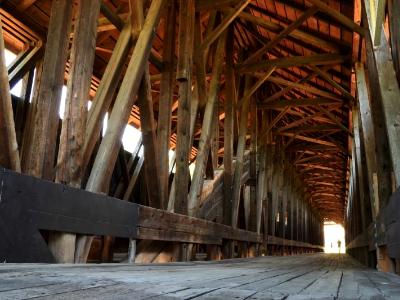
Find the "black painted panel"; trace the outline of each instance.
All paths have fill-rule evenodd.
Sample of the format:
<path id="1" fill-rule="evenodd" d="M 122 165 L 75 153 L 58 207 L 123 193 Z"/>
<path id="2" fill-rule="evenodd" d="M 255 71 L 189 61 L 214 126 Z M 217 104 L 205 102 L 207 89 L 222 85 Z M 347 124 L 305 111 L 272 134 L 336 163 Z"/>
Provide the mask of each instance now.
<path id="1" fill-rule="evenodd" d="M 131 203 L 100 194 L 91 193 L 80 189 L 73 188 L 10 171 L 6 169 L 0 169 L 0 261 L 15 262 L 54 262 L 54 259 L 40 234 L 39 229 L 88 234 L 135 238 L 137 230 L 138 208 L 136 204 Z"/>

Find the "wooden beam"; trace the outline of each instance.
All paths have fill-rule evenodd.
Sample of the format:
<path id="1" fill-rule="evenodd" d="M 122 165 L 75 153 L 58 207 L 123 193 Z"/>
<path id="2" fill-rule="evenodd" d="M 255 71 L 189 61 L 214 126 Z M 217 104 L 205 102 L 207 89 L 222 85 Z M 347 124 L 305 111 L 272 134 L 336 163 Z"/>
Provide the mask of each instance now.
<path id="1" fill-rule="evenodd" d="M 297 28 L 303 24 L 308 18 L 315 14 L 318 10 L 319 9 L 315 6 L 311 6 L 307 11 L 302 14 L 294 21 L 277 35 L 261 48 L 251 55 L 245 60 L 243 64 L 253 63 L 258 59 L 262 57 L 265 54 L 272 49 L 281 41 Z"/>
<path id="2" fill-rule="evenodd" d="M 335 131 L 340 130 L 340 127 L 337 125 L 303 125 L 305 126 L 300 126 L 296 127 L 293 129 L 292 130 L 288 129 L 281 130 L 281 128 L 280 128 L 276 131 L 283 131 L 287 132 L 288 131 L 293 133 L 306 132 L 312 132 L 331 131 Z"/>
<path id="3" fill-rule="evenodd" d="M 359 121 L 359 112 L 356 106 L 353 110 L 353 124 L 354 140 L 352 152 L 352 160 L 354 163 L 354 169 L 357 180 L 359 199 L 360 208 L 361 224 L 362 230 L 366 229 L 367 224 L 366 217 L 366 203 L 368 198 L 365 195 L 364 179 L 366 174 L 365 169 L 362 163 L 361 140 L 360 132 L 361 132 Z"/>
<path id="4" fill-rule="evenodd" d="M 292 56 L 283 58 L 279 58 L 270 60 L 260 61 L 255 63 L 243 64 L 239 64 L 237 67 L 240 72 L 252 72 L 262 70 L 275 65 L 276 68 L 284 68 L 297 67 L 311 65 L 330 65 L 341 64 L 350 60 L 351 56 L 331 53 L 333 54 L 319 54 L 304 56 Z"/>
<path id="5" fill-rule="evenodd" d="M 17 8 L 19 11 L 23 11 L 27 9 L 33 5 L 34 5 L 37 0 L 23 0 L 18 3 Z"/>
<path id="6" fill-rule="evenodd" d="M 384 33 L 381 33 L 381 41 L 379 46 L 374 47 L 375 56 L 381 95 L 382 97 L 382 103 L 385 116 L 385 121 L 387 129 L 387 133 L 389 142 L 389 147 L 392 160 L 394 174 L 396 181 L 396 188 L 400 186 L 400 149 L 398 146 L 400 143 L 400 107 L 398 104 L 398 100 L 400 96 L 400 90 L 394 69 L 393 62 L 389 46 Z"/>
<path id="7" fill-rule="evenodd" d="M 224 174 L 224 204 L 223 206 L 224 224 L 231 225 L 232 197 L 233 166 L 233 152 L 234 118 L 236 102 L 236 89 L 235 82 L 234 61 L 233 63 L 234 28 L 231 26 L 228 30 L 228 36 L 226 46 L 226 94 L 225 103 L 224 101 L 225 108 L 224 131 L 224 152 L 223 156 Z M 229 257 L 232 253 L 227 253 Z"/>
<path id="8" fill-rule="evenodd" d="M 345 131 L 349 133 L 350 136 L 353 137 L 353 133 L 344 125 L 334 116 L 331 112 L 320 105 L 318 105 L 317 108 L 322 112 L 325 114 L 334 122 Z"/>
<path id="9" fill-rule="evenodd" d="M 135 101 L 141 79 L 144 73 L 146 65 L 155 33 L 155 29 L 159 22 L 160 16 L 165 0 L 153 0 L 150 5 L 142 31 L 140 33 L 123 80 L 122 82 L 110 116 L 107 129 L 99 148 L 93 167 L 86 186 L 86 190 L 94 192 L 101 192 L 110 178 L 117 156 L 121 141 L 122 134 L 131 113 L 132 107 Z M 79 262 L 85 262 L 87 258 L 92 240 L 92 237 L 82 237 L 79 241 L 76 253 Z"/>
<path id="10" fill-rule="evenodd" d="M 7 168 L 20 172 L 21 170 L 21 166 L 17 141 L 16 136 L 15 127 L 9 83 L 5 59 L 5 50 L 1 20 L 0 21 L 0 137 L 2 142 L 0 144 L 0 165 Z"/>
<path id="11" fill-rule="evenodd" d="M 173 98 L 175 80 L 174 82 L 175 43 L 175 4 L 171 3 L 168 7 L 167 15 L 165 20 L 168 25 L 164 27 L 164 38 L 163 63 L 164 67 L 161 76 L 159 106 L 158 125 L 157 131 L 159 156 L 160 195 L 161 201 L 161 208 L 166 209 L 168 204 L 169 168 L 169 154 L 170 146 L 171 124 L 171 109 Z"/>
<path id="12" fill-rule="evenodd" d="M 359 25 L 355 23 L 350 19 L 335 9 L 329 6 L 322 1 L 320 0 L 306 0 L 316 6 L 322 11 L 326 13 L 341 23 L 348 28 L 358 33 L 362 36 L 363 36 L 365 32 L 363 28 Z"/>
<path id="13" fill-rule="evenodd" d="M 78 8 L 78 12 L 77 21 L 74 29 L 75 31 L 71 53 L 71 63 L 69 71 L 69 77 L 67 85 L 67 94 L 65 102 L 65 112 L 62 126 L 57 164 L 56 181 L 80 188 L 83 172 L 83 151 L 87 114 L 87 105 L 92 75 L 92 71 L 95 53 L 95 41 L 92 36 L 96 36 L 97 19 L 100 12 L 100 0 L 93 0 L 82 3 Z"/>
<path id="14" fill-rule="evenodd" d="M 179 14 L 179 45 L 178 62 L 176 78 L 179 82 L 179 99 L 177 133 L 176 156 L 175 189 L 174 212 L 184 214 L 188 214 L 188 197 L 187 199 L 189 180 L 189 155 L 191 147 L 190 142 L 190 119 L 192 91 L 192 60 L 194 41 L 194 33 L 195 11 L 194 0 L 181 0 Z"/>
<path id="15" fill-rule="evenodd" d="M 158 165 L 158 155 L 156 130 L 156 126 L 154 118 L 153 102 L 151 89 L 150 74 L 148 65 L 146 64 L 138 94 L 138 104 L 140 112 L 140 119 L 142 138 L 144 153 L 144 170 L 146 181 L 149 206 L 157 208 L 160 208 L 161 204 L 159 188 L 160 188 L 160 181 Z M 134 0 L 129 2 L 132 28 L 131 27 L 133 37 L 138 37 L 144 25 L 144 9 L 142 0 Z"/>
<path id="16" fill-rule="evenodd" d="M 292 107 L 311 106 L 322 105 L 320 104 L 327 105 L 337 105 L 338 103 L 337 101 L 329 100 L 331 99 L 321 98 L 295 98 L 293 99 L 281 99 L 270 102 L 264 104 L 263 102 L 260 103 L 256 106 L 260 109 L 270 109 L 274 108 L 287 107 L 287 106 Z"/>
<path id="17" fill-rule="evenodd" d="M 284 79 L 280 77 L 273 76 L 269 76 L 267 80 L 274 83 L 292 87 L 297 89 L 301 89 L 313 94 L 330 99 L 335 100 L 339 103 L 343 101 L 338 97 L 339 96 L 329 92 L 322 91 L 319 89 L 306 85 L 297 83 Z"/>
<path id="18" fill-rule="evenodd" d="M 275 68 L 275 67 L 271 66 L 273 67 L 268 68 L 264 74 L 262 76 L 247 92 L 243 97 L 237 104 L 237 108 L 240 108 L 244 102 L 251 98 L 252 96 L 262 85 L 271 75 L 274 72 Z"/>
<path id="19" fill-rule="evenodd" d="M 251 1 L 252 0 L 242 0 L 233 8 L 232 12 L 228 13 L 218 26 L 208 35 L 205 38 L 202 44 L 201 43 L 201 48 L 204 52 L 214 41 L 218 40 L 217 39 L 235 19 L 246 7 Z"/>
<path id="20" fill-rule="evenodd" d="M 192 179 L 192 182 L 189 194 L 188 203 L 188 214 L 191 216 L 195 216 L 198 210 L 199 203 L 198 198 L 200 194 L 202 186 L 205 165 L 210 147 L 210 142 L 212 125 L 215 107 L 218 97 L 219 87 L 224 58 L 226 35 L 225 31 L 219 39 L 213 65 L 212 77 L 206 106 L 203 121 L 195 167 Z"/>
<path id="21" fill-rule="evenodd" d="M 158 155 L 156 131 L 156 126 L 154 118 L 153 103 L 152 99 L 150 77 L 148 67 L 146 66 L 141 85 L 138 94 L 138 103 L 140 111 L 141 130 L 144 149 L 144 166 L 148 197 L 150 207 L 161 208 L 160 190 L 159 192 L 160 183 L 158 160 L 159 161 Z"/>
<path id="22" fill-rule="evenodd" d="M 382 28 L 384 24 L 386 15 L 385 13 L 386 7 L 386 0 L 365 0 L 365 6 L 366 12 L 368 19 L 369 29 L 374 46 L 379 46 L 381 41 Z"/>
<path id="23" fill-rule="evenodd" d="M 93 151 L 95 145 L 98 139 L 102 126 L 102 122 L 106 113 L 108 110 L 113 99 L 113 96 L 116 90 L 121 76 L 122 70 L 125 64 L 128 53 L 132 45 L 131 31 L 131 27 L 130 23 L 127 23 L 122 30 L 118 39 L 99 85 L 96 91 L 95 97 L 93 99 L 93 104 L 88 113 L 86 128 L 84 152 L 84 162 L 88 163 Z"/>
<path id="24" fill-rule="evenodd" d="M 278 99 L 287 93 L 291 91 L 294 87 L 292 86 L 288 86 L 284 88 L 270 96 L 266 99 L 263 99 L 263 102 L 269 102 Z M 314 72 L 303 78 L 295 82 L 297 83 L 302 84 L 303 84 L 309 81 L 318 75 Z"/>
<path id="25" fill-rule="evenodd" d="M 122 31 L 124 27 L 124 22 L 119 15 L 115 13 L 111 10 L 108 7 L 104 2 L 102 2 L 101 7 L 101 12 L 119 31 Z M 102 23 L 100 19 L 99 21 L 99 25 Z"/>
<path id="26" fill-rule="evenodd" d="M 340 50 L 340 46 L 331 41 L 324 39 L 300 29 L 296 29 L 289 33 L 289 37 L 294 38 L 294 42 L 299 41 L 304 41 L 313 45 L 314 46 L 319 46 L 331 51 L 336 51 Z M 249 21 L 254 24 L 262 27 L 277 34 L 285 29 L 285 27 L 278 23 L 267 19 L 268 18 L 255 16 L 249 13 L 243 11 L 239 14 L 239 18 L 244 20 Z M 228 10 L 227 8 L 222 8 L 223 11 Z"/>
<path id="27" fill-rule="evenodd" d="M 217 7 L 223 7 L 233 5 L 237 3 L 239 1 L 237 0 L 196 0 L 196 10 L 208 10 L 213 9 Z"/>
<path id="28" fill-rule="evenodd" d="M 101 1 L 97 0 L 81 2 L 78 6 L 77 17 L 74 30 L 74 37 L 71 52 L 71 61 L 67 86 L 67 94 L 65 102 L 65 111 L 62 125 L 57 163 L 56 176 L 56 182 L 70 185 L 77 188 L 81 187 L 84 172 L 82 167 L 83 163 L 83 150 L 86 126 L 87 113 L 87 109 L 95 52 L 96 40 L 92 37 L 95 37 L 97 32 L 97 19 L 100 12 L 100 7 Z M 53 254 L 59 262 L 70 262 L 74 261 L 75 235 L 67 233 L 52 233 L 49 238 L 49 244 Z M 53 113 L 58 114 L 55 110 Z"/>
<path id="29" fill-rule="evenodd" d="M 296 134 L 283 132 L 277 133 L 280 135 L 286 136 L 305 141 L 318 144 L 335 147 L 337 147 L 338 146 L 334 143 L 327 141 L 315 138 L 313 138 Z"/>
<path id="30" fill-rule="evenodd" d="M 369 185 L 370 198 L 371 204 L 372 215 L 373 221 L 376 217 L 378 209 L 376 202 L 378 201 L 379 195 L 378 191 L 374 191 L 373 174 L 377 174 L 377 161 L 375 148 L 376 146 L 375 135 L 373 127 L 374 126 L 371 114 L 372 114 L 371 108 L 369 102 L 369 97 L 364 68 L 361 63 L 356 63 L 355 67 L 357 84 L 357 96 L 359 107 L 361 122 L 361 126 L 367 165 L 367 174 Z"/>
<path id="31" fill-rule="evenodd" d="M 240 200 L 240 193 L 242 184 L 241 181 L 244 165 L 244 155 L 246 144 L 246 139 L 248 120 L 249 111 L 250 105 L 250 100 L 248 97 L 244 102 L 241 108 L 240 115 L 239 132 L 237 146 L 235 170 L 234 174 L 232 192 L 232 227 L 237 229 L 238 225 L 239 208 Z M 245 87 L 244 94 L 248 93 L 250 89 L 250 77 L 246 77 Z"/>
<path id="32" fill-rule="evenodd" d="M 54 180 L 54 164 L 56 152 L 57 137 L 59 125 L 59 112 L 62 88 L 64 84 L 65 69 L 69 44 L 69 35 L 71 28 L 72 6 L 70 2 L 65 0 L 58 0 L 53 2 L 50 17 L 46 47 L 44 55 L 42 73 L 52 75 L 43 80 L 38 81 L 39 85 L 36 88 L 36 92 L 35 99 L 31 102 L 36 104 L 32 119 L 31 142 L 27 145 L 24 172 L 37 177 L 42 177 L 49 180 Z"/>
<path id="33" fill-rule="evenodd" d="M 16 65 L 12 66 L 8 76 L 9 80 L 10 88 L 12 89 L 18 82 L 18 81 L 22 79 L 24 75 L 32 69 L 38 61 L 43 55 L 43 46 L 41 41 L 39 41 L 35 46 L 30 49 L 26 55 L 24 55 L 22 59 L 17 61 L 20 62 Z"/>
<path id="34" fill-rule="evenodd" d="M 326 72 L 320 69 L 319 67 L 315 66 L 310 66 L 312 70 L 329 83 L 335 88 L 339 90 L 342 94 L 344 96 L 349 99 L 353 101 L 354 99 L 350 92 L 349 92 L 340 85 L 340 84 L 333 80 L 331 76 Z"/>

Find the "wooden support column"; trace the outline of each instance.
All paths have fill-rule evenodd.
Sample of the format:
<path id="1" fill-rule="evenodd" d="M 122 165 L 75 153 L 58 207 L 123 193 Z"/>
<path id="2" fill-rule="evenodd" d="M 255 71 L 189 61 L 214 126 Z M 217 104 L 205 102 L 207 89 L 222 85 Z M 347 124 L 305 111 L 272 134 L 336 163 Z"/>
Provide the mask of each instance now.
<path id="1" fill-rule="evenodd" d="M 146 64 L 138 94 L 138 104 L 140 112 L 140 117 L 142 138 L 144 153 L 144 169 L 147 187 L 148 200 L 151 207 L 160 208 L 161 203 L 159 190 L 160 186 L 160 180 L 158 166 L 158 155 L 156 131 L 156 127 L 154 115 L 149 68 Z M 135 37 L 140 35 L 144 22 L 144 18 L 143 13 L 144 9 L 142 0 L 134 0 L 130 2 L 132 29 L 132 33 Z"/>
<path id="2" fill-rule="evenodd" d="M 375 139 L 377 170 L 377 177 L 379 194 L 379 198 L 376 198 L 376 207 L 384 206 L 388 200 L 392 192 L 392 179 L 391 181 L 392 163 L 390 157 L 387 125 L 385 121 L 385 109 L 383 103 L 383 94 L 381 93 L 380 78 L 378 70 L 378 64 L 376 60 L 374 51 L 371 40 L 370 35 L 366 33 L 365 37 L 367 61 L 368 77 L 367 85 L 371 94 L 370 101 L 370 111 L 372 115 L 373 127 Z M 373 145 L 366 145 L 366 149 Z M 394 129 L 394 123 L 392 125 L 392 129 Z M 368 23 L 363 25 L 367 27 Z"/>
<path id="3" fill-rule="evenodd" d="M 4 167 L 12 169 L 18 172 L 21 172 L 21 166 L 17 141 L 14 120 L 10 90 L 7 69 L 5 62 L 4 44 L 1 20 L 0 21 L 0 165 Z"/>
<path id="4" fill-rule="evenodd" d="M 168 192 L 169 180 L 169 155 L 170 145 L 171 123 L 171 107 L 173 99 L 174 86 L 174 72 L 175 50 L 175 20 L 176 16 L 175 11 L 175 2 L 169 3 L 166 21 L 167 26 L 164 26 L 164 37 L 163 64 L 163 70 L 161 76 L 159 106 L 157 137 L 158 137 L 159 163 L 160 189 L 161 209 L 167 209 L 169 190 Z"/>
<path id="5" fill-rule="evenodd" d="M 132 44 L 131 23 L 127 21 L 120 34 L 113 51 L 95 95 L 92 106 L 88 113 L 86 128 L 84 154 L 84 162 L 87 164 L 93 152 L 94 148 L 99 136 L 99 132 L 101 131 L 104 117 L 109 108 L 121 76 L 123 66 L 125 65 L 127 56 Z"/>
<path id="6" fill-rule="evenodd" d="M 224 108 L 225 112 L 224 125 L 224 152 L 223 161 L 224 171 L 223 186 L 224 190 L 223 211 L 223 223 L 230 226 L 232 222 L 232 196 L 233 172 L 233 154 L 234 150 L 233 146 L 234 132 L 234 124 L 236 100 L 236 86 L 235 82 L 234 59 L 233 47 L 234 43 L 234 27 L 230 26 L 227 30 L 226 49 L 226 69 L 225 74 L 226 78 L 225 85 L 225 97 Z M 225 241 L 223 249 L 224 251 L 224 258 L 232 258 L 234 254 L 234 241 Z"/>
<path id="7" fill-rule="evenodd" d="M 71 26 L 72 5 L 70 1 L 64 0 L 55 0 L 52 5 L 45 52 L 43 62 L 42 72 L 46 77 L 38 82 L 35 98 L 31 102 L 36 104 L 32 115 L 33 127 L 27 128 L 31 136 L 25 159 L 24 172 L 30 175 L 44 178 L 50 180 L 54 180 L 54 164 L 59 121 L 59 112 L 61 97 L 61 91 L 64 84 L 64 75 L 69 43 L 69 37 Z"/>
<path id="8" fill-rule="evenodd" d="M 211 33 L 206 36 L 202 44 L 201 43 L 201 47 L 203 51 L 207 50 L 210 45 L 217 40 L 219 36 L 223 34 L 227 28 L 235 19 L 240 13 L 240 12 L 244 10 L 251 0 L 241 0 L 234 8 L 231 12 L 230 11 L 217 27 Z"/>
<path id="9" fill-rule="evenodd" d="M 367 228 L 366 217 L 366 211 L 365 204 L 366 200 L 364 182 L 365 182 L 364 178 L 364 174 L 365 174 L 362 162 L 361 143 L 360 133 L 359 118 L 359 112 L 357 107 L 353 107 L 353 129 L 354 133 L 353 154 L 353 158 L 355 165 L 355 172 L 357 180 L 360 204 L 361 222 L 362 231 Z"/>
<path id="10" fill-rule="evenodd" d="M 257 141 L 258 121 L 256 103 L 253 101 L 250 105 L 250 125 L 251 123 L 250 132 L 250 171 L 249 169 L 251 182 L 250 189 L 250 227 L 249 227 L 251 231 L 257 231 L 257 191 L 256 186 L 257 186 L 256 182 L 257 178 Z"/>
<path id="11" fill-rule="evenodd" d="M 259 166 L 258 175 L 256 179 L 256 196 L 255 219 L 256 224 L 255 229 L 257 233 L 261 233 L 261 226 L 262 214 L 264 201 L 266 205 L 266 200 L 268 189 L 268 182 L 266 178 L 267 176 L 267 161 L 266 163 L 267 157 L 267 139 L 265 138 L 257 142 L 259 143 L 257 146 L 258 152 L 256 157 L 259 162 L 258 164 Z M 268 126 L 268 122 L 262 117 L 266 117 L 266 114 L 262 114 L 261 117 L 260 123 L 264 124 L 260 130 L 264 130 Z M 268 228 L 264 228 L 265 232 Z M 256 134 L 257 138 L 259 136 Z"/>
<path id="12" fill-rule="evenodd" d="M 359 127 L 362 129 L 365 153 L 367 165 L 367 174 L 369 185 L 369 191 L 372 214 L 372 218 L 374 221 L 379 208 L 378 204 L 380 196 L 385 196 L 382 192 L 381 176 L 378 177 L 376 144 L 374 128 L 375 127 L 372 119 L 373 111 L 372 113 L 370 102 L 364 68 L 362 64 L 358 63 L 355 66 L 357 85 L 357 96 L 359 107 L 361 123 Z M 378 187 L 379 191 L 375 190 L 376 186 L 374 183 L 374 176 L 378 181 Z"/>
<path id="13" fill-rule="evenodd" d="M 290 174 L 289 172 L 290 178 L 289 176 L 290 181 L 289 185 L 288 204 L 288 239 L 293 240 L 294 234 L 294 168 L 290 168 Z"/>
<path id="14" fill-rule="evenodd" d="M 244 161 L 244 155 L 246 144 L 246 138 L 248 122 L 248 118 L 251 98 L 246 97 L 244 102 L 241 107 L 240 120 L 238 142 L 237 146 L 236 159 L 235 169 L 233 182 L 232 197 L 232 227 L 237 229 L 238 223 L 238 217 L 240 200 L 241 180 L 242 175 L 243 171 Z M 245 88 L 244 95 L 246 95 L 251 85 L 250 77 L 246 77 Z"/>
<path id="15" fill-rule="evenodd" d="M 94 58 L 95 54 L 97 27 L 97 21 L 100 10 L 101 1 L 97 0 L 91 0 L 78 3 L 77 17 L 74 29 L 74 36 L 71 54 L 71 64 L 67 86 L 67 92 L 64 117 L 62 124 L 59 151 L 57 161 L 56 182 L 70 185 L 77 188 L 81 188 L 81 183 L 83 175 L 83 151 L 86 126 L 87 109 Z M 75 240 L 75 234 L 66 234 L 54 233 L 49 236 L 49 246 L 57 261 L 62 262 L 73 262 L 74 258 Z M 57 110 L 51 113 L 57 114 Z"/>
<path id="16" fill-rule="evenodd" d="M 139 89 L 138 98 L 138 103 L 140 111 L 141 128 L 144 151 L 144 168 L 148 194 L 149 206 L 157 208 L 160 208 L 161 202 L 159 190 L 160 186 L 160 179 L 158 171 L 158 156 L 156 132 L 156 127 L 154 119 L 153 103 L 152 99 L 150 77 L 147 65 L 143 76 L 141 85 Z"/>
<path id="17" fill-rule="evenodd" d="M 193 42 L 195 14 L 195 5 L 193 0 L 181 0 L 179 14 L 179 40 L 178 67 L 176 77 L 179 82 L 179 97 L 177 133 L 175 187 L 175 198 L 174 209 L 175 213 L 188 214 L 188 199 L 187 199 L 189 179 L 189 170 L 190 136 L 190 119 L 191 107 L 192 85 L 192 66 Z"/>
<path id="18" fill-rule="evenodd" d="M 198 209 L 198 198 L 201 193 L 205 166 L 210 147 L 211 132 L 215 106 L 215 104 L 218 98 L 220 78 L 222 71 L 226 37 L 226 33 L 223 33 L 219 39 L 213 65 L 212 77 L 206 106 L 203 121 L 197 156 L 196 158 L 195 169 L 193 175 L 192 183 L 189 194 L 188 205 L 188 212 L 190 216 L 195 216 Z"/>
<path id="19" fill-rule="evenodd" d="M 279 178 L 278 189 L 278 204 L 279 224 L 278 229 L 277 229 L 279 237 L 284 238 L 284 230 L 285 226 L 284 224 L 286 204 L 285 202 L 286 174 L 286 158 L 282 152 L 281 156 L 282 155 L 280 166 Z"/>
<path id="20" fill-rule="evenodd" d="M 280 173 L 279 163 L 278 152 L 277 154 L 276 143 L 275 146 L 273 157 L 272 167 L 273 171 L 272 175 L 271 198 L 271 234 L 276 237 L 276 224 L 278 208 L 278 199 L 279 191 L 278 193 L 279 177 L 279 171 Z"/>
<path id="21" fill-rule="evenodd" d="M 153 0 L 149 8 L 143 28 L 139 35 L 123 80 L 120 87 L 113 109 L 110 115 L 107 129 L 99 148 L 86 188 L 86 190 L 94 192 L 101 192 L 106 184 L 107 185 L 117 158 L 123 132 L 130 115 L 133 104 L 134 104 L 141 80 L 145 70 L 155 33 L 155 29 L 159 22 L 160 16 L 165 0 Z M 76 262 L 86 262 L 92 240 L 92 237 L 85 236 L 79 239 L 76 249 Z"/>
<path id="22" fill-rule="evenodd" d="M 400 95 L 400 89 L 398 84 L 388 43 L 383 32 L 381 35 L 381 41 L 380 45 L 374 48 L 374 51 L 382 102 L 384 112 L 390 151 L 396 183 L 396 188 L 400 186 L 400 106 L 398 102 Z"/>
<path id="23" fill-rule="evenodd" d="M 235 78 L 233 57 L 233 45 L 234 41 L 233 36 L 233 27 L 228 28 L 228 36 L 226 46 L 226 69 L 225 108 L 224 131 L 224 157 L 223 161 L 224 167 L 224 203 L 223 208 L 224 224 L 231 225 L 232 207 L 232 193 L 233 171 L 233 142 L 234 118 L 236 101 Z"/>
<path id="24" fill-rule="evenodd" d="M 36 65 L 35 79 L 33 85 L 32 97 L 32 101 L 29 105 L 27 114 L 24 126 L 24 134 L 22 139 L 21 152 L 21 168 L 23 172 L 25 172 L 29 157 L 30 146 L 32 145 L 32 140 L 34 128 L 34 121 L 35 115 L 38 99 L 37 94 L 38 96 L 39 89 L 38 88 L 40 84 L 42 76 L 43 64 L 43 60 L 40 60 Z"/>

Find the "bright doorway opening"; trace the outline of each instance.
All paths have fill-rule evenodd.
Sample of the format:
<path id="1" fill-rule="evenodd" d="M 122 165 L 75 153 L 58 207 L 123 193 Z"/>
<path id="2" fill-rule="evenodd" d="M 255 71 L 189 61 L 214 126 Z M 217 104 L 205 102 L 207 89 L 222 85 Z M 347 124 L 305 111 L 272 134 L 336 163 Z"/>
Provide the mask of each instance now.
<path id="1" fill-rule="evenodd" d="M 325 246 L 325 250 L 324 248 L 325 253 L 345 253 L 345 232 L 343 226 L 334 222 L 325 222 L 324 225 L 324 232 Z"/>

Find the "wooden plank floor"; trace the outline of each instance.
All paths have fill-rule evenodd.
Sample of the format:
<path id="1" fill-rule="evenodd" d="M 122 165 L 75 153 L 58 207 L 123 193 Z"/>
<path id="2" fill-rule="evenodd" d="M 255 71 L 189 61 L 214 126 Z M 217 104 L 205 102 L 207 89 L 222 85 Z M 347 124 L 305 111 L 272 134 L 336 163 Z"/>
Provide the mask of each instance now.
<path id="1" fill-rule="evenodd" d="M 0 265 L 0 299 L 153 299 L 304 299 L 400 299 L 400 276 L 375 271 L 362 266 L 347 255 L 317 254 L 280 257 L 263 257 L 251 259 L 228 260 L 219 262 L 201 262 L 143 265 L 114 264 L 82 265 L 11 264 Z"/>

